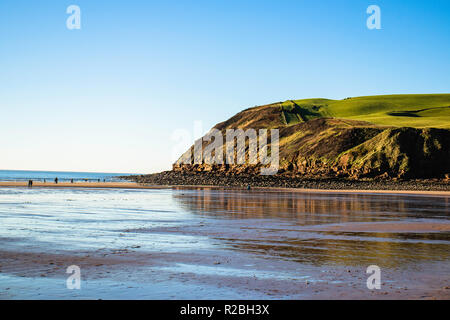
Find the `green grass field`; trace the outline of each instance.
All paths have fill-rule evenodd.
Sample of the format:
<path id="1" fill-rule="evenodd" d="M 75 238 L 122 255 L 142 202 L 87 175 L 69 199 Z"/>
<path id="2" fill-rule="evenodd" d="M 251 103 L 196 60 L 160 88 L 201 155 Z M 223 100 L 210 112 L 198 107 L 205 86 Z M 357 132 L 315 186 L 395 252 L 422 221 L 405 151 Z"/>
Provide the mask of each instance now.
<path id="1" fill-rule="evenodd" d="M 407 127 L 424 128 L 429 127 L 450 129 L 450 94 L 413 94 L 409 95 L 391 95 L 358 97 L 341 100 L 317 99 L 287 100 L 281 104 L 284 120 L 289 125 L 316 118 L 328 117 L 357 120 L 365 121 L 380 125 L 400 127 Z"/>

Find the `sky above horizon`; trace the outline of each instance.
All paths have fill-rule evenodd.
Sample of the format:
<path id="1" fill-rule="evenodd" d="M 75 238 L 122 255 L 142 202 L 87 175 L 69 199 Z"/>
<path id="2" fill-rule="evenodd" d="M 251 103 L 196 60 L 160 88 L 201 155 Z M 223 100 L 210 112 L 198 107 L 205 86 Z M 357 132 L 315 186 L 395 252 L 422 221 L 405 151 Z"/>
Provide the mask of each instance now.
<path id="1" fill-rule="evenodd" d="M 177 141 L 173 140 L 173 133 L 183 128 L 194 135 L 194 122 L 202 122 L 202 133 L 247 107 L 292 99 L 323 97 L 333 99 L 369 95 L 419 93 L 450 93 L 450 1 L 396 1 L 329 0 L 309 1 L 211 1 L 91 1 L 83 0 L 61 1 L 45 1 L 1 0 L 0 5 L 0 122 L 1 146 L 0 169 L 141 173 L 147 173 L 170 169 Z M 73 4 L 81 8 L 81 30 L 70 30 L 66 27 L 67 7 Z M 378 5 L 381 10 L 381 30 L 369 30 L 366 25 L 368 5 Z"/>

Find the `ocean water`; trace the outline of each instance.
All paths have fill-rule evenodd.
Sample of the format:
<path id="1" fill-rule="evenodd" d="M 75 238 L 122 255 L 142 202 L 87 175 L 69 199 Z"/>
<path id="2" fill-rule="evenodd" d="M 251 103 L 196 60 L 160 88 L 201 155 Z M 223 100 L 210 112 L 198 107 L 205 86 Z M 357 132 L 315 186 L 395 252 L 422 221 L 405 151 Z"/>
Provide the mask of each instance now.
<path id="1" fill-rule="evenodd" d="M 98 179 L 107 181 L 119 181 L 118 176 L 130 175 L 127 173 L 104 173 L 82 172 L 69 172 L 47 171 L 33 171 L 11 170 L 0 170 L 0 181 L 28 181 L 26 180 L 43 181 L 44 179 L 47 181 L 53 181 L 57 177 L 60 182 L 69 181 L 72 179 L 75 181 L 97 181 Z"/>
<path id="2" fill-rule="evenodd" d="M 441 288 L 450 286 L 450 232 L 421 227 L 431 224 L 441 226 L 450 222 L 450 197 L 413 195 L 318 193 L 177 187 L 170 189 L 160 189 L 0 188 L 0 299 L 236 299 L 369 298 L 377 297 L 377 292 L 366 289 L 367 266 L 376 265 L 382 269 L 382 288 L 379 292 L 381 298 L 397 297 L 418 298 L 437 296 L 450 298 L 450 292 Z M 81 268 L 81 290 L 69 290 L 66 285 L 68 275 L 65 270 L 73 264 Z M 399 224 L 398 230 L 382 228 L 386 225 Z M 405 226 L 420 226 L 412 233 Z M 374 225 L 372 229 L 363 229 L 367 224 Z"/>

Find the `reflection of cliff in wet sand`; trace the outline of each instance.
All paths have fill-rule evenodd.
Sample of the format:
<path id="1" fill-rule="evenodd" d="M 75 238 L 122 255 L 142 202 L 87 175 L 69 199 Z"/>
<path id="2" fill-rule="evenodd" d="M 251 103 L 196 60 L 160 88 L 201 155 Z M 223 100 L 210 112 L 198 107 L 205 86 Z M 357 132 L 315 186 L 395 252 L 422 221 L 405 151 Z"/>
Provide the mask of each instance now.
<path id="1" fill-rule="evenodd" d="M 410 264 L 412 260 L 450 259 L 448 245 L 450 226 L 449 220 L 435 218 L 436 212 L 447 212 L 450 205 L 450 197 L 411 197 L 399 195 L 343 194 L 321 194 L 281 192 L 259 192 L 255 191 L 251 193 L 227 191 L 223 192 L 199 188 L 199 192 L 189 192 L 175 197 L 182 207 L 197 215 L 206 217 L 229 216 L 234 220 L 246 220 L 243 223 L 235 226 L 240 228 L 229 234 L 216 228 L 212 231 L 215 237 L 221 238 L 241 250 L 263 254 L 272 254 L 285 259 L 317 264 L 362 265 L 376 262 L 385 266 L 394 267 Z M 189 228 L 183 231 L 189 234 Z"/>

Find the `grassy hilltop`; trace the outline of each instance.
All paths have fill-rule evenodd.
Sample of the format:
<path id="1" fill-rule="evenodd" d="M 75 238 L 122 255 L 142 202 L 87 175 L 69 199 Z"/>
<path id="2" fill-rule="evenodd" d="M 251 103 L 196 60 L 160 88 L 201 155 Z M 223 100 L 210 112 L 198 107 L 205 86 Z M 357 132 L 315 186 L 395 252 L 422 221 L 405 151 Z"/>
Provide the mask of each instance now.
<path id="1" fill-rule="evenodd" d="M 349 98 L 342 100 L 316 99 L 290 100 L 281 103 L 281 105 L 286 123 L 291 124 L 318 118 L 331 117 L 336 118 L 367 121 L 374 124 L 401 127 L 399 126 L 419 128 L 431 127 L 436 128 L 450 128 L 450 94 L 416 94 L 414 95 L 397 95 L 373 96 Z"/>
<path id="2" fill-rule="evenodd" d="M 247 109 L 214 127 L 225 133 L 226 129 L 245 129 L 278 128 L 280 132 L 280 172 L 309 176 L 328 176 L 358 178 L 363 177 L 398 177 L 405 178 L 426 177 L 443 177 L 450 172 L 450 94 L 422 94 L 418 95 L 390 95 L 347 98 L 342 100 L 316 99 L 291 100 Z M 257 172 L 258 166 L 242 165 L 231 166 L 189 165 L 182 165 L 182 160 L 191 157 L 192 146 L 174 165 L 174 170 L 189 171 L 228 171 L 233 173 L 250 172 Z"/>

